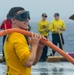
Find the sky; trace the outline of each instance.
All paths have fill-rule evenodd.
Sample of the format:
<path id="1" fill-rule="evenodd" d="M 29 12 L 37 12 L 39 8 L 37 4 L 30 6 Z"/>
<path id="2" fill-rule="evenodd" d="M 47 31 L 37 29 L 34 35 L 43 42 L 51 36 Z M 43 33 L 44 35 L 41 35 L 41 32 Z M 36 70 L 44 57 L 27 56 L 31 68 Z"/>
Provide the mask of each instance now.
<path id="1" fill-rule="evenodd" d="M 74 14 L 74 0 L 0 0 L 0 19 L 5 19 L 7 14 L 12 7 L 18 6 L 23 7 L 28 11 L 30 11 L 30 15 L 32 19 L 33 17 L 34 21 L 36 18 L 41 18 L 41 14 L 45 12 L 45 14 L 46 12 L 49 18 L 53 18 L 54 13 L 58 12 L 59 14 L 60 12 L 60 16 L 64 18 L 67 17 L 67 19 L 70 15 Z"/>

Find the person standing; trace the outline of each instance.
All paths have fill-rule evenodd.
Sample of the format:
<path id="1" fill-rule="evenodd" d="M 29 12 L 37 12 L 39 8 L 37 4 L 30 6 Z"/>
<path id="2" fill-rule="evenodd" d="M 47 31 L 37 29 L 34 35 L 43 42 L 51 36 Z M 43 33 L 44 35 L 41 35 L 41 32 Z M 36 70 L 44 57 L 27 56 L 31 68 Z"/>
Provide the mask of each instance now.
<path id="1" fill-rule="evenodd" d="M 57 46 L 59 43 L 59 49 L 60 47 L 63 51 L 64 40 L 62 31 L 65 31 L 66 27 L 64 21 L 60 19 L 60 17 L 59 13 L 55 13 L 54 16 L 54 21 L 53 19 L 51 27 L 52 35 L 52 43 Z M 51 57 L 53 55 L 54 57 L 55 51 L 53 49 L 52 52 L 50 55 Z"/>
<path id="2" fill-rule="evenodd" d="M 2 24 L 0 25 L 0 29 L 3 30 L 9 29 L 12 28 L 11 23 L 8 17 L 8 15 L 6 20 L 3 20 Z M 6 36 L 5 34 L 3 37 L 3 43 L 2 50 L 3 56 L 2 60 L 5 61 L 4 54 L 4 48 L 3 48 Z"/>
<path id="3" fill-rule="evenodd" d="M 48 21 L 46 20 L 47 18 L 47 14 L 46 13 L 42 13 L 41 18 L 42 16 L 42 20 L 38 22 L 38 32 L 41 34 L 39 35 L 46 37 L 44 38 L 48 38 L 50 29 L 50 25 Z M 40 61 L 46 61 L 47 56 L 48 48 L 46 45 L 43 49 L 43 51 L 42 55 L 40 59 Z"/>
<path id="4" fill-rule="evenodd" d="M 32 33 L 31 38 L 27 40 L 30 40 L 28 41 L 27 41 L 23 34 L 17 32 L 13 32 L 9 34 L 8 34 L 5 40 L 4 47 L 4 52 L 6 61 L 7 69 L 6 75 L 31 75 L 31 66 L 36 64 L 39 60 L 42 53 L 42 48 L 43 50 L 44 45 L 39 42 L 42 37 L 41 35 L 39 38 L 39 35 L 35 33 Z M 25 8 L 19 7 L 15 7 L 11 8 L 9 12 L 8 13 L 8 14 L 11 19 L 10 18 L 11 22 L 12 28 L 16 28 L 24 30 L 28 30 L 27 27 L 28 29 L 28 24 L 30 19 L 29 12 L 24 9 Z M 29 42 L 29 44 L 31 47 L 30 49 L 28 45 L 28 44 Z"/>

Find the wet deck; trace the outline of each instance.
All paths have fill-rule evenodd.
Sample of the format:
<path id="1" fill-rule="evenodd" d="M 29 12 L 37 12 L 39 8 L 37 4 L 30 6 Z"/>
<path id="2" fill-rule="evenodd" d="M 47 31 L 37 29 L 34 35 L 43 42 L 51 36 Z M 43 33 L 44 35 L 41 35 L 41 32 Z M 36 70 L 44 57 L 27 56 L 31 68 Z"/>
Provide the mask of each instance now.
<path id="1" fill-rule="evenodd" d="M 74 65 L 68 62 L 58 62 L 54 63 L 42 62 L 38 62 L 40 63 L 36 63 L 38 64 L 32 67 L 32 75 L 74 75 Z M 5 63 L 0 63 L 0 75 L 5 75 L 6 67 Z"/>

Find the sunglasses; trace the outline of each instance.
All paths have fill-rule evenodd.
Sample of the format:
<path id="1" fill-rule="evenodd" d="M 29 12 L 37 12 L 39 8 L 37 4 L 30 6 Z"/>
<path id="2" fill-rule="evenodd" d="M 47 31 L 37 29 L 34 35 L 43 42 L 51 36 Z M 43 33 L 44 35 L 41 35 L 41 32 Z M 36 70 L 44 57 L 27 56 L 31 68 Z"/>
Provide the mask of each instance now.
<path id="1" fill-rule="evenodd" d="M 15 16 L 13 17 L 16 19 L 20 21 L 24 21 L 28 19 L 30 20 L 30 16 L 29 11 L 24 11 L 26 12 L 22 12 L 18 14 Z"/>
<path id="2" fill-rule="evenodd" d="M 47 18 L 47 16 L 43 15 L 43 17 Z"/>

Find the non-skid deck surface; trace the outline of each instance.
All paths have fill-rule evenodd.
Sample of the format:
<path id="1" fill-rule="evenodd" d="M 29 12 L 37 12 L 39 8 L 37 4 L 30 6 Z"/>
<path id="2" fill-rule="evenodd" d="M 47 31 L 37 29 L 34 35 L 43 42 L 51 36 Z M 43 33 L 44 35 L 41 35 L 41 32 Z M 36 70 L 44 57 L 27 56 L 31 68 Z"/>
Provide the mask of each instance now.
<path id="1" fill-rule="evenodd" d="M 38 63 L 34 66 L 32 66 L 32 72 L 31 70 L 32 75 L 74 75 L 74 68 L 73 64 L 72 64 L 69 62 L 54 62 L 56 63 L 52 62 L 54 63 L 50 62 L 40 62 Z M 7 75 L 5 74 L 6 72 L 6 67 L 5 63 L 0 63 L 0 75 Z M 24 75 L 25 75 L 25 74 L 24 73 Z"/>

